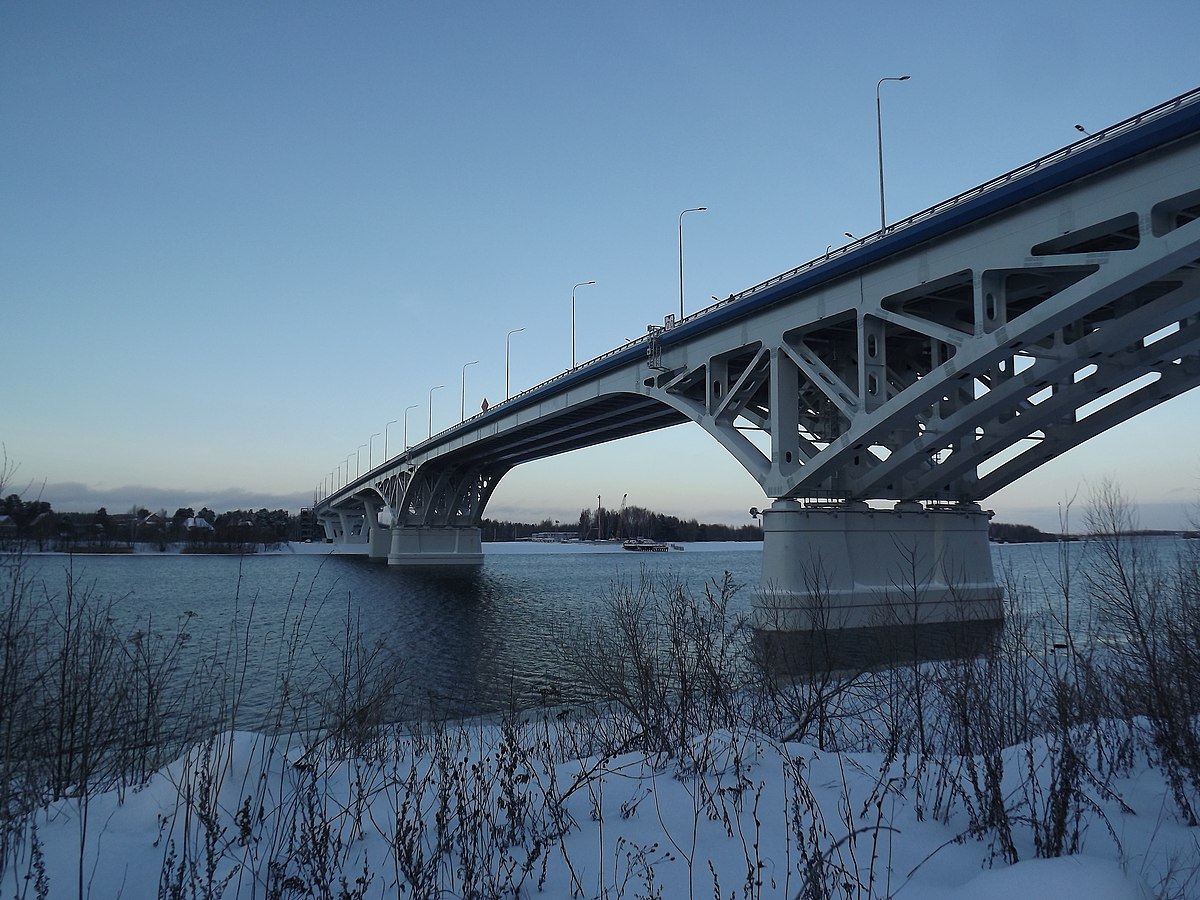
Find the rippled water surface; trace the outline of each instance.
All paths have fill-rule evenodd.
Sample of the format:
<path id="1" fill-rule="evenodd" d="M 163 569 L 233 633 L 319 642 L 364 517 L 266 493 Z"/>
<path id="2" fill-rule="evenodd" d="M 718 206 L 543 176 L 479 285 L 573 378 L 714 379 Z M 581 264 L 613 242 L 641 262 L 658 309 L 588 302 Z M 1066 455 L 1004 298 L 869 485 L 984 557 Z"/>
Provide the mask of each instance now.
<path id="1" fill-rule="evenodd" d="M 646 577 L 685 581 L 693 591 L 728 571 L 743 589 L 735 596 L 734 611 L 748 611 L 761 566 L 761 544 L 724 544 L 667 553 L 632 553 L 580 545 L 509 545 L 485 550 L 485 564 L 479 569 L 413 569 L 374 564 L 358 556 L 285 554 L 238 557 L 139 554 L 124 556 L 37 556 L 29 563 L 49 595 L 61 598 L 69 574 L 96 596 L 115 601 L 115 611 L 130 634 L 139 629 L 169 633 L 186 620 L 190 653 L 202 655 L 212 671 L 235 669 L 231 647 L 253 658 L 246 688 L 252 703 L 266 703 L 295 634 L 305 649 L 296 671 L 309 671 L 312 663 L 339 668 L 347 616 L 402 661 L 410 700 L 465 710 L 499 709 L 514 695 L 528 701 L 544 689 L 565 686 L 565 637 L 592 619 L 616 584 Z"/>
<path id="2" fill-rule="evenodd" d="M 49 596 L 61 598 L 69 572 L 95 595 L 112 601 L 123 628 L 170 633 L 186 618 L 189 652 L 201 658 L 214 678 L 234 668 L 238 654 L 251 659 L 245 688 L 252 703 L 265 704 L 276 688 L 276 675 L 287 667 L 288 647 L 302 646 L 296 672 L 340 668 L 347 617 L 403 662 L 409 700 L 467 711 L 498 709 L 513 695 L 527 702 L 546 688 L 569 690 L 569 635 L 602 609 L 615 584 L 647 577 L 685 581 L 694 592 L 728 571 L 742 588 L 733 601 L 732 612 L 748 612 L 760 575 L 762 544 L 689 545 L 687 552 L 633 553 L 584 545 L 485 545 L 485 564 L 477 570 L 412 569 L 373 564 L 357 556 L 289 553 L 243 557 L 138 554 L 127 556 L 36 556 L 28 563 Z M 1064 565 L 1061 547 L 1048 544 L 993 547 L 997 577 L 1015 586 L 1021 603 L 1034 613 L 1057 607 L 1055 577 Z M 1080 584 L 1082 570 L 1093 563 L 1084 545 L 1071 545 L 1064 562 Z M 1183 542 L 1157 541 L 1156 553 L 1168 558 Z"/>

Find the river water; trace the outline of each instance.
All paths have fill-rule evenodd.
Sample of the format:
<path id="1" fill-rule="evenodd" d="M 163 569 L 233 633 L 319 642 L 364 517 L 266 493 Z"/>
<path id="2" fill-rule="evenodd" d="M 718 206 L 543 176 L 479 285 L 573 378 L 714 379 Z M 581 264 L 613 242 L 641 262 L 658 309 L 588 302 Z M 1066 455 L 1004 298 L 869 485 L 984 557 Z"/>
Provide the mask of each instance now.
<path id="1" fill-rule="evenodd" d="M 245 702 L 265 707 L 278 689 L 276 674 L 290 664 L 301 678 L 319 682 L 321 672 L 340 669 L 347 621 L 357 625 L 368 644 L 376 644 L 400 662 L 409 704 L 466 712 L 495 711 L 514 698 L 525 704 L 558 691 L 570 695 L 568 652 L 571 634 L 601 612 L 615 585 L 650 577 L 663 582 L 684 581 L 694 593 L 727 571 L 742 588 L 729 607 L 732 613 L 748 612 L 761 575 L 761 543 L 688 544 L 687 552 L 628 553 L 615 546 L 514 544 L 485 545 L 485 564 L 478 570 L 412 569 L 373 564 L 363 557 L 322 553 L 320 545 L 299 548 L 306 551 L 239 557 L 143 553 L 108 556 L 33 556 L 25 562 L 51 607 L 61 601 L 69 577 L 95 597 L 112 602 L 113 615 L 130 634 L 139 630 L 170 635 L 181 627 L 190 635 L 187 652 L 214 678 L 238 668 L 232 657 L 246 658 Z M 994 545 L 997 577 L 1016 586 L 1020 603 L 1033 614 L 1061 609 L 1054 581 L 1063 564 L 1060 544 Z M 1069 544 L 1068 570 L 1089 566 L 1087 548 Z M 1165 538 L 1154 543 L 1157 555 L 1169 557 L 1183 542 Z M 287 654 L 299 648 L 289 664 Z"/>
<path id="2" fill-rule="evenodd" d="M 335 670 L 341 666 L 347 621 L 400 662 L 410 706 L 469 712 L 500 710 L 514 697 L 523 704 L 565 686 L 564 643 L 601 609 L 616 585 L 653 577 L 661 583 L 683 581 L 695 592 L 727 571 L 744 587 L 735 597 L 730 612 L 748 612 L 761 565 L 761 543 L 690 544 L 687 552 L 629 553 L 617 546 L 520 544 L 485 545 L 485 563 L 480 569 L 412 569 L 375 564 L 360 556 L 318 553 L 321 545 L 299 548 L 308 551 L 236 556 L 139 553 L 128 555 L 43 555 L 26 558 L 26 566 L 51 606 L 61 603 L 69 578 L 95 598 L 111 602 L 114 616 L 130 634 L 139 630 L 171 636 L 181 627 L 189 634 L 188 653 L 206 663 L 206 671 L 221 673 L 238 668 L 231 656 L 250 656 L 244 701 L 257 708 L 268 705 L 278 669 L 291 665 L 303 677 L 314 668 Z M 287 661 L 293 643 L 300 645 L 300 657 Z"/>

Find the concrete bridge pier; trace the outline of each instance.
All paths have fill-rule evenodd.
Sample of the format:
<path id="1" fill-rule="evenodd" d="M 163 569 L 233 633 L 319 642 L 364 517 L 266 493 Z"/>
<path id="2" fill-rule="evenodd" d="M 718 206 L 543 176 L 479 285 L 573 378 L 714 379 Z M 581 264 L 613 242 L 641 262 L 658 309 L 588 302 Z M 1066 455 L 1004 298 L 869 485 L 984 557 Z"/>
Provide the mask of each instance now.
<path id="1" fill-rule="evenodd" d="M 338 543 L 351 544 L 366 542 L 367 538 L 365 532 L 365 522 L 360 525 L 363 516 L 339 510 L 331 510 L 319 516 L 327 537 Z"/>
<path id="2" fill-rule="evenodd" d="M 326 539 L 335 541 L 340 540 L 339 521 L 337 514 L 330 511 L 326 511 L 318 514 L 318 520 L 324 533 Z"/>
<path id="3" fill-rule="evenodd" d="M 338 511 L 340 523 L 341 535 L 340 542 L 348 544 L 364 544 L 368 541 L 367 523 L 364 515 L 360 513 L 346 513 Z"/>
<path id="4" fill-rule="evenodd" d="M 389 529 L 381 526 L 379 520 L 379 513 L 383 507 L 382 502 L 373 500 L 369 498 L 363 498 L 364 508 L 364 520 L 362 526 L 362 537 L 368 546 L 368 558 L 371 562 L 384 563 L 387 559 L 390 547 L 390 536 Z"/>
<path id="5" fill-rule="evenodd" d="M 390 531 L 391 542 L 387 560 L 389 565 L 411 566 L 482 565 L 483 559 L 480 527 L 435 527 L 394 525 Z"/>
<path id="6" fill-rule="evenodd" d="M 754 626 L 764 631 L 794 632 L 900 625 L 995 621 L 1002 619 L 1002 590 L 994 577 L 987 531 L 990 514 L 974 504 L 927 508 L 916 502 L 900 502 L 892 509 L 873 509 L 861 501 L 829 506 L 806 506 L 795 500 L 777 500 L 763 514 L 764 541 L 762 586 L 753 608 Z"/>

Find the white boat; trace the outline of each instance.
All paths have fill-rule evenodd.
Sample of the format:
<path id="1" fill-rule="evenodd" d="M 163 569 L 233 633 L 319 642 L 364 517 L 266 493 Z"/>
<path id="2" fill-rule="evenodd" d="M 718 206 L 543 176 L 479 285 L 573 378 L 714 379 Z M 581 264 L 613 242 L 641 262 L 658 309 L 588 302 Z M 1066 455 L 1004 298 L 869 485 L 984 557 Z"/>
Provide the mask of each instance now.
<path id="1" fill-rule="evenodd" d="M 646 538 L 635 538 L 625 540 L 622 545 L 624 550 L 640 552 L 666 552 L 670 549 L 667 544 L 662 542 L 656 541 Z"/>

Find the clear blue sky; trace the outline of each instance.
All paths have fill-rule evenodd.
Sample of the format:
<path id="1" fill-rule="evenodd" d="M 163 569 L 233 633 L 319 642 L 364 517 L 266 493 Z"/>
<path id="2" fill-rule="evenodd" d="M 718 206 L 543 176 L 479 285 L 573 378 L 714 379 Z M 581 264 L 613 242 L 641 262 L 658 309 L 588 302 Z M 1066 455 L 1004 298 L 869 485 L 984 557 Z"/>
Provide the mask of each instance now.
<path id="1" fill-rule="evenodd" d="M 832 4 L 698 2 L 0 3 L 0 441 L 20 468 L 13 485 L 69 510 L 190 505 L 300 507 L 323 478 L 411 404 L 409 438 L 425 437 L 431 386 L 435 432 L 458 420 L 463 363 L 467 363 L 466 408 L 504 396 L 504 336 L 511 328 L 514 393 L 569 366 L 571 285 L 596 280 L 578 294 L 578 355 L 585 360 L 642 333 L 677 305 L 677 213 L 688 206 L 710 207 L 686 219 L 688 307 L 759 283 L 878 223 L 874 93 L 878 77 L 910 73 L 911 81 L 883 86 L 889 217 L 900 218 L 1074 140 L 1076 122 L 1095 130 L 1196 86 L 1200 7 L 1192 0 L 1078 4 L 1065 2 Z M 764 500 L 755 482 L 700 429 L 688 426 L 521 467 L 503 480 L 488 511 L 497 518 L 574 518 L 597 498 L 737 523 Z M 1146 524 L 1177 524 L 1200 488 L 1200 397 L 1184 396 L 1076 450 L 989 500 L 1001 520 L 1053 524 L 1039 513 L 1090 482 L 1112 475 L 1143 505 Z M 361 454 L 382 458 L 382 435 Z M 387 430 L 391 450 L 402 437 L 399 423 Z"/>

